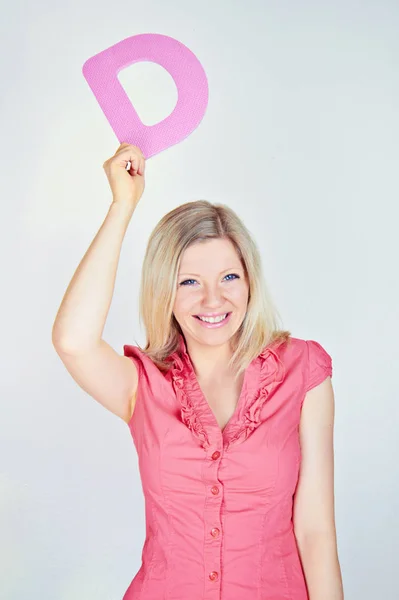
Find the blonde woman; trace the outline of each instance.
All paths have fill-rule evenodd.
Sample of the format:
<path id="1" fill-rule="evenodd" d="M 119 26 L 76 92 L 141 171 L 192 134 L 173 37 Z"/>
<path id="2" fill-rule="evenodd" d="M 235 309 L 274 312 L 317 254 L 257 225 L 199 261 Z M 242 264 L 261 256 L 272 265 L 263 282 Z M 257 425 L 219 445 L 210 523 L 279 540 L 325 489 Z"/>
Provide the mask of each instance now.
<path id="1" fill-rule="evenodd" d="M 335 530 L 333 456 L 334 395 L 331 382 L 332 366 L 331 357 L 317 341 L 295 338 L 277 326 L 277 312 L 266 290 L 258 248 L 240 219 L 228 206 L 202 201 L 185 203 L 164 216 L 150 236 L 141 273 L 140 316 L 146 330 L 146 347 L 125 344 L 123 357 L 101 338 L 112 298 L 122 241 L 144 189 L 145 158 L 137 147 L 124 143 L 104 165 L 112 193 L 112 203 L 103 225 L 83 258 L 63 298 L 53 328 L 53 345 L 73 379 L 93 398 L 128 423 L 137 452 L 146 506 L 146 533 L 141 566 L 124 595 L 124 600 L 343 600 L 343 593 Z"/>

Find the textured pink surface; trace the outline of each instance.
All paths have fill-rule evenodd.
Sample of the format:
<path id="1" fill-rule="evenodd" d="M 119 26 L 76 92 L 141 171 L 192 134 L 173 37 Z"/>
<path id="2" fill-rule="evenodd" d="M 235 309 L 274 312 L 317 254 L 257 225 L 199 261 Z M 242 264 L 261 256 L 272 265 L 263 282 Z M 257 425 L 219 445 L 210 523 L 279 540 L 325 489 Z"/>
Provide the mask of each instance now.
<path id="1" fill-rule="evenodd" d="M 125 142 L 138 146 L 146 158 L 150 157 L 183 140 L 196 128 L 204 116 L 208 101 L 208 85 L 205 72 L 197 58 L 188 48 L 178 41 L 168 36 L 157 34 L 140 34 L 126 39 L 90 58 L 84 63 L 82 71 L 100 106 L 116 135 L 120 143 Z M 177 103 L 171 114 L 159 123 L 149 126 L 143 124 L 117 77 L 118 72 L 124 68 L 139 61 L 152 61 L 164 67 L 172 77 L 177 87 L 178 95 Z"/>
<path id="2" fill-rule="evenodd" d="M 222 432 L 198 382 L 182 336 L 180 350 L 174 354 L 171 371 L 163 374 L 137 346 L 124 345 L 124 352 L 136 365 L 140 373 L 135 409 L 129 425 L 138 456 L 146 509 L 146 536 L 141 565 L 124 596 L 125 600 L 309 600 L 293 529 L 292 516 L 293 497 L 298 480 L 301 455 L 298 430 L 302 404 L 307 391 L 332 375 L 332 358 L 317 341 L 291 338 L 291 343 L 278 348 L 268 347 L 247 367 L 241 394 L 234 414 Z"/>

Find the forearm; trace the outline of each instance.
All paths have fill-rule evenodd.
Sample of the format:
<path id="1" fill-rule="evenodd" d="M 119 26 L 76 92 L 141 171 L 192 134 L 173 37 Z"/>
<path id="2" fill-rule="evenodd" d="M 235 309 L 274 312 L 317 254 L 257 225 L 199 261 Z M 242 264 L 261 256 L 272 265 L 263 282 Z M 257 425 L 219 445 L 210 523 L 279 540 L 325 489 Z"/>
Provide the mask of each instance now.
<path id="1" fill-rule="evenodd" d="M 76 270 L 63 298 L 53 325 L 52 336 L 53 344 L 62 347 L 67 350 L 79 349 L 97 342 L 101 339 L 111 303 L 114 290 L 116 276 L 122 244 L 126 231 L 134 210 L 126 203 L 119 203 L 113 202 L 102 225 Z"/>
<path id="2" fill-rule="evenodd" d="M 298 547 L 309 595 L 309 600 L 344 600 L 343 584 L 337 550 L 336 536 L 333 534 L 315 534 L 298 542 Z"/>

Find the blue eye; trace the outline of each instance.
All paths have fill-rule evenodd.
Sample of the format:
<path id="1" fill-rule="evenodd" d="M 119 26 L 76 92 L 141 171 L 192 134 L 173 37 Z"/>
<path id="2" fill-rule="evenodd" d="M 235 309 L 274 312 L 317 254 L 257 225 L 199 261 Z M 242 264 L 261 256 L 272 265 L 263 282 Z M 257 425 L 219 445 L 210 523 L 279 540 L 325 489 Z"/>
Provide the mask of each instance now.
<path id="1" fill-rule="evenodd" d="M 193 279 L 189 279 L 184 281 L 179 284 L 181 286 L 187 284 L 189 282 L 197 281 Z M 225 278 L 233 276 L 235 278 L 239 278 L 239 275 L 233 273 L 226 275 Z M 228 280 L 231 281 L 233 280 Z"/>
<path id="2" fill-rule="evenodd" d="M 186 284 L 187 282 L 192 281 L 196 281 L 192 279 L 188 279 L 190 280 L 186 280 L 180 283 L 179 285 L 181 285 L 181 286 Z"/>

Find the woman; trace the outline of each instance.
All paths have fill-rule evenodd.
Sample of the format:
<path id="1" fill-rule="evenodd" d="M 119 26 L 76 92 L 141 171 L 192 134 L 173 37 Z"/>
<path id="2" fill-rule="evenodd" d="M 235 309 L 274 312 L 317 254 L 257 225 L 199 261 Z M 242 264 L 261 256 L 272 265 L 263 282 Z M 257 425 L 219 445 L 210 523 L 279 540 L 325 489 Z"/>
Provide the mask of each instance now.
<path id="1" fill-rule="evenodd" d="M 58 312 L 53 329 L 53 343 L 63 363 L 77 383 L 97 401 L 127 422 L 137 450 L 146 505 L 146 534 L 141 566 L 123 597 L 127 600 L 343 600 L 343 594 L 335 531 L 333 479 L 333 438 L 334 402 L 331 358 L 317 341 L 297 339 L 276 326 L 276 312 L 266 291 L 257 247 L 237 215 L 226 206 L 201 201 L 184 204 L 164 216 L 150 236 L 142 272 L 140 310 L 148 338 L 145 348 L 125 344 L 122 357 L 101 338 L 111 301 L 122 242 L 132 215 L 144 191 L 145 159 L 137 147 L 122 143 L 113 157 L 103 164 L 114 197 L 108 215 L 73 277 Z"/>

